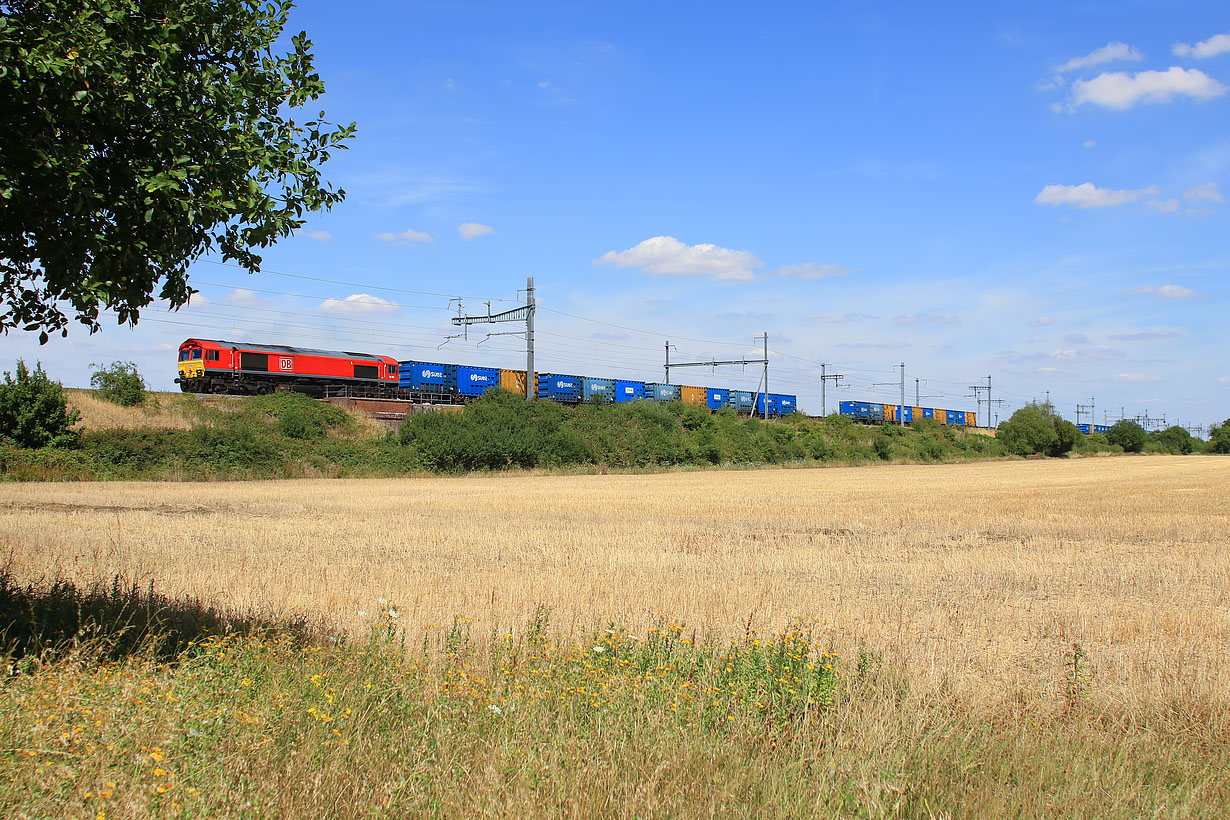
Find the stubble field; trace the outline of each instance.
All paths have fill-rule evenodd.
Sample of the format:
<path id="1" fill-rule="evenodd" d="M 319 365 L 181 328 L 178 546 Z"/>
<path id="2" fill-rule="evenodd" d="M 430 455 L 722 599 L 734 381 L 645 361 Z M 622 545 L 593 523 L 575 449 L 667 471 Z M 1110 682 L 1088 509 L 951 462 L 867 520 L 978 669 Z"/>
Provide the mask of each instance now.
<path id="1" fill-rule="evenodd" d="M 535 757 L 486 794 L 453 794 L 446 777 L 419 793 L 438 802 L 380 804 L 431 809 L 436 815 L 517 815 L 543 804 L 570 816 L 689 816 L 693 811 L 797 817 L 804 807 L 853 816 L 974 816 L 981 808 L 1000 815 L 1217 816 L 1230 792 L 1225 770 L 1230 717 L 1230 459 L 1192 456 L 796 470 L 677 472 L 657 475 L 525 476 L 191 484 L 53 484 L 0 486 L 0 540 L 11 575 L 22 582 L 57 577 L 88 583 L 122 575 L 163 592 L 267 618 L 307 615 L 323 628 L 361 638 L 390 624 L 432 672 L 454 646 L 459 623 L 493 675 L 510 664 L 490 647 L 522 638 L 527 623 L 546 614 L 555 645 L 597 661 L 592 643 L 608 626 L 638 642 L 653 634 L 673 634 L 686 646 L 758 647 L 800 628 L 846 671 L 837 699 L 766 749 L 753 721 L 736 740 L 721 741 L 747 772 L 706 746 L 706 735 L 640 738 L 637 754 L 626 758 L 628 737 L 591 728 L 573 762 L 546 779 L 524 773 L 561 765 Z M 634 788 L 622 805 L 609 802 L 621 766 Z M 466 746 L 467 770 L 498 768 L 486 753 Z M 691 790 L 722 776 L 733 778 L 707 802 Z M 278 811 L 303 809 L 320 780 Z M 502 716 L 509 700 L 475 701 Z M 209 811 L 226 813 L 234 786 Z M 170 811 L 155 800 L 133 815 Z M 331 816 L 354 816 L 347 798 Z M 638 765 L 659 772 L 641 782 Z"/>

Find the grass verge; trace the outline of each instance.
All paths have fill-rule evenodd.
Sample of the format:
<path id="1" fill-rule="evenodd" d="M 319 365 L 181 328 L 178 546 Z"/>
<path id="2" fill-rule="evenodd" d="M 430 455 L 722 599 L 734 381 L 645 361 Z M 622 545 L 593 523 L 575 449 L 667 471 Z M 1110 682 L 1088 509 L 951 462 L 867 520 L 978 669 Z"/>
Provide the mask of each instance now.
<path id="1" fill-rule="evenodd" d="M 0 750 L 0 812 L 10 818 L 217 817 L 841 817 L 1220 817 L 1230 797 L 1226 706 L 1199 713 L 1179 696 L 1167 703 L 1106 704 L 1081 684 L 1056 702 L 1023 692 L 992 703 L 966 703 L 945 690 L 914 691 L 909 671 L 864 651 L 853 659 L 834 656 L 816 625 L 796 624 L 772 636 L 747 635 L 729 644 L 702 639 L 669 622 L 640 636 L 613 627 L 579 641 L 554 634 L 543 611 L 522 628 L 475 638 L 466 619 L 412 637 L 397 629 L 397 608 L 387 603 L 365 640 L 309 642 L 290 635 L 216 635 L 195 639 L 170 663 L 142 651 L 107 663 L 86 662 L 78 652 L 33 664 L 11 663 L 0 701 L 5 742 Z"/>

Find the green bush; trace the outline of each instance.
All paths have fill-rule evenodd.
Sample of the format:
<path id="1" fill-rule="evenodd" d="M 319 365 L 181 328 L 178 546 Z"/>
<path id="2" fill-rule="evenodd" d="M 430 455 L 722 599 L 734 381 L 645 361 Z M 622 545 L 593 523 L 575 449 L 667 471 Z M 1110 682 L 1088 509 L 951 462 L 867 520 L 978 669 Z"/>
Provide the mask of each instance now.
<path id="1" fill-rule="evenodd" d="M 77 435 L 71 428 L 80 419 L 77 411 L 68 411 L 64 389 L 60 383 L 50 380 L 38 362 L 34 371 L 30 371 L 22 360 L 17 360 L 16 376 L 5 371 L 4 382 L 0 386 L 0 439 L 6 439 L 21 447 L 27 448 L 71 446 L 76 443 Z"/>
<path id="2" fill-rule="evenodd" d="M 1196 442 L 1185 428 L 1178 426 L 1172 426 L 1163 430 L 1149 434 L 1146 446 L 1153 451 L 1177 455 L 1187 455 L 1193 452 Z"/>
<path id="3" fill-rule="evenodd" d="M 253 398 L 247 401 L 244 407 L 245 412 L 274 419 L 277 432 L 290 439 L 305 440 L 319 440 L 332 431 L 346 429 L 353 425 L 353 419 L 344 411 L 330 404 L 299 393 L 283 391 Z"/>
<path id="4" fill-rule="evenodd" d="M 143 404 L 147 398 L 146 385 L 133 362 L 114 361 L 111 365 L 104 367 L 97 364 L 91 364 L 95 369 L 91 377 L 91 386 L 99 392 L 102 398 L 122 406 L 135 406 Z"/>
<path id="5" fill-rule="evenodd" d="M 1207 447 L 1209 452 L 1217 454 L 1230 454 L 1230 419 L 1227 419 L 1222 425 L 1214 425 L 1210 430 L 1210 437 Z"/>
<path id="6" fill-rule="evenodd" d="M 1060 456 L 1072 451 L 1082 435 L 1077 427 L 1056 414 L 1052 405 L 1031 403 L 1013 413 L 1009 420 L 1001 424 L 997 432 L 997 438 L 1010 453 L 1023 456 L 1037 454 Z"/>
<path id="7" fill-rule="evenodd" d="M 1138 453 L 1142 451 L 1147 440 L 1147 434 L 1141 425 L 1133 421 L 1122 419 L 1114 424 L 1106 434 L 1107 442 L 1120 447 L 1126 452 Z"/>

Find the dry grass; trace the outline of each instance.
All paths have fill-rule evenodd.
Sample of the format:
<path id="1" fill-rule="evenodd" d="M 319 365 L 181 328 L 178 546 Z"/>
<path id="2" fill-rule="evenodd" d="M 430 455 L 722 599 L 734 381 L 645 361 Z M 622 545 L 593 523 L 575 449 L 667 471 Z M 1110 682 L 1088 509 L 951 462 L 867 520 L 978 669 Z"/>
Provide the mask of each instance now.
<path id="1" fill-rule="evenodd" d="M 1142 458 L 617 476 L 523 476 L 206 484 L 0 485 L 0 541 L 16 578 L 153 579 L 160 590 L 265 617 L 304 612 L 366 636 L 382 595 L 395 601 L 414 648 L 423 629 L 434 652 L 408 659 L 395 644 L 309 650 L 236 642 L 188 660 L 179 670 L 145 661 L 93 670 L 70 665 L 14 677 L 1 704 L 10 787 L 0 779 L 0 811 L 13 817 L 114 816 L 767 817 L 1223 817 L 1230 784 L 1230 458 Z M 754 696 L 738 701 L 716 727 L 702 718 L 727 690 L 716 656 L 693 678 L 692 627 L 750 651 L 795 617 L 803 618 L 850 679 L 834 708 L 768 724 Z M 610 651 L 596 651 L 610 620 L 648 637 L 659 618 L 685 622 L 675 654 L 629 679 Z M 532 661 L 533 634 L 522 629 L 541 603 L 565 635 L 560 652 Z M 795 686 L 774 673 L 738 684 L 758 687 Z M 1072 680 L 1065 659 L 1075 644 L 1088 653 Z M 474 638 L 454 642 L 456 614 L 465 614 Z M 651 651 L 641 637 L 629 657 Z"/>
<path id="2" fill-rule="evenodd" d="M 217 411 L 228 412 L 242 407 L 245 397 L 202 395 L 165 392 L 149 392 L 145 405 L 134 407 L 124 407 L 99 397 L 96 391 L 81 389 L 66 389 L 68 407 L 81 413 L 76 429 L 137 429 L 144 428 L 186 430 L 197 424 L 208 424 Z M 387 426 L 360 411 L 340 407 L 355 420 L 346 437 L 362 439 L 384 436 L 389 431 Z"/>
<path id="3" fill-rule="evenodd" d="M 482 628 L 522 623 L 539 603 L 550 607 L 556 625 L 583 632 L 610 619 L 636 630 L 662 616 L 724 635 L 741 634 L 747 624 L 769 631 L 796 617 L 814 618 L 846 649 L 866 644 L 926 678 L 989 694 L 1038 688 L 1074 641 L 1087 650 L 1099 684 L 1131 698 L 1166 693 L 1178 686 L 1193 696 L 1230 698 L 1230 459 L 1153 457 L 931 466 L 617 476 L 515 476 L 226 484 L 61 484 L 0 486 L 0 540 L 18 579 L 61 574 L 88 581 L 120 573 L 162 589 L 262 614 L 308 613 L 357 632 L 377 596 L 397 601 L 412 627 L 446 623 L 455 613 L 477 618 Z"/>
<path id="4" fill-rule="evenodd" d="M 176 393 L 149 393 L 146 404 L 138 407 L 124 407 L 99 397 L 95 391 L 82 389 L 67 389 L 66 393 L 68 406 L 81 414 L 77 427 L 87 429 L 106 429 L 147 427 L 167 429 L 189 429 L 197 418 L 199 403 L 195 396 Z"/>

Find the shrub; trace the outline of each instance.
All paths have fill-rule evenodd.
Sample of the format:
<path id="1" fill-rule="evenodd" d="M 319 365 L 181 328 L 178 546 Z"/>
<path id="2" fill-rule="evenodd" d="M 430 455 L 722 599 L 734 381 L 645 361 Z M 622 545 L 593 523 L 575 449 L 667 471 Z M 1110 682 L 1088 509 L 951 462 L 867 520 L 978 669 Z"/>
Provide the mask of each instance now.
<path id="1" fill-rule="evenodd" d="M 91 377 L 91 386 L 105 399 L 121 406 L 136 406 L 145 403 L 147 386 L 137 370 L 136 365 L 132 362 L 115 361 L 111 365 L 104 367 L 97 364 L 91 364 L 95 369 Z"/>
<path id="2" fill-rule="evenodd" d="M 1114 424 L 1106 434 L 1107 442 L 1120 447 L 1126 452 L 1138 453 L 1143 449 L 1148 436 L 1142 426 L 1133 421 L 1122 419 Z"/>
<path id="3" fill-rule="evenodd" d="M 892 443 L 891 434 L 887 434 L 882 430 L 874 437 L 873 448 L 876 455 L 882 460 L 889 460 L 892 455 Z"/>
<path id="4" fill-rule="evenodd" d="M 245 408 L 249 413 L 274 418 L 276 431 L 288 438 L 302 440 L 319 440 L 333 430 L 346 428 L 353 424 L 353 419 L 344 411 L 330 404 L 299 393 L 283 391 L 253 398 L 246 403 Z"/>
<path id="5" fill-rule="evenodd" d="M 1195 442 L 1189 432 L 1184 428 L 1176 425 L 1150 434 L 1148 444 L 1159 452 L 1180 455 L 1185 455 L 1193 452 Z"/>
<path id="6" fill-rule="evenodd" d="M 4 383 L 0 385 L 0 438 L 7 439 L 24 448 L 51 446 L 70 446 L 76 442 L 77 435 L 71 428 L 79 418 L 78 411 L 68 411 L 64 389 L 60 383 L 50 380 L 38 362 L 34 371 L 30 371 L 22 360 L 17 361 L 15 377 L 7 371 L 4 375 Z"/>
<path id="7" fill-rule="evenodd" d="M 1017 455 L 1045 454 L 1051 456 L 1061 456 L 1071 451 L 1076 445 L 1081 436 L 1079 429 L 1073 424 L 1059 417 L 1049 403 L 1039 404 L 1031 403 L 1013 413 L 1009 420 L 1000 425 L 996 437 L 1010 453 Z"/>
<path id="8" fill-rule="evenodd" d="M 1227 419 L 1221 426 L 1213 426 L 1210 431 L 1210 439 L 1208 443 L 1208 451 L 1212 453 L 1221 454 L 1230 454 L 1230 419 Z"/>

